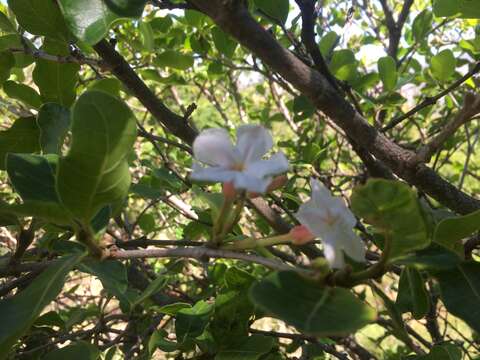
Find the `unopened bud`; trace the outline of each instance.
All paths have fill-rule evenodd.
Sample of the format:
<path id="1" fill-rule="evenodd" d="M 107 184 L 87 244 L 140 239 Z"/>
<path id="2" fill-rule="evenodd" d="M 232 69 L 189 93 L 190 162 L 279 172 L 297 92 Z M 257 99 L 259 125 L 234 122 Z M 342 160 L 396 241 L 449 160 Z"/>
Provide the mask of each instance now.
<path id="1" fill-rule="evenodd" d="M 306 226 L 302 225 L 297 225 L 299 226 L 296 226 L 290 230 L 290 235 L 292 238 L 292 243 L 295 245 L 303 245 L 308 243 L 314 240 L 316 238 L 315 237 Z"/>
<path id="2" fill-rule="evenodd" d="M 234 187 L 233 182 L 224 182 L 223 185 L 222 190 L 225 200 L 229 201 L 233 201 L 235 199 L 236 195 L 236 191 Z"/>

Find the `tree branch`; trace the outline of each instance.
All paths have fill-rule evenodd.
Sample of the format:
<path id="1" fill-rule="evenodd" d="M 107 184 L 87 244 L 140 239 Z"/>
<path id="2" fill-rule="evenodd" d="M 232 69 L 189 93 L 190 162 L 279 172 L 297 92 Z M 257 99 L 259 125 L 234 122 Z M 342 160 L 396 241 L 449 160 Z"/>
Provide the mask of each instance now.
<path id="1" fill-rule="evenodd" d="M 110 66 L 111 70 L 134 94 L 150 113 L 172 133 L 190 145 L 197 134 L 195 130 L 191 127 L 184 117 L 179 116 L 173 112 L 163 104 L 138 76 L 135 72 L 120 54 L 116 51 L 112 45 L 104 39 L 94 46 L 95 51 L 99 54 L 105 63 Z"/>
<path id="2" fill-rule="evenodd" d="M 459 213 L 467 213 L 480 209 L 480 201 L 475 199 L 460 191 L 429 168 L 424 165 L 419 165 L 411 162 L 415 157 L 415 153 L 402 148 L 380 133 L 373 127 L 336 91 L 322 74 L 306 65 L 278 43 L 272 36 L 251 17 L 247 9 L 242 2 L 230 2 L 226 4 L 221 0 L 189 0 L 203 12 L 207 14 L 225 31 L 233 36 L 244 46 L 249 49 L 265 63 L 281 75 L 302 93 L 311 99 L 318 109 L 328 116 L 351 138 L 390 168 L 397 175 L 446 206 Z"/>
<path id="3" fill-rule="evenodd" d="M 214 249 L 203 247 L 197 247 L 193 248 L 183 248 L 161 249 L 130 250 L 122 251 L 111 251 L 109 258 L 118 259 L 153 258 L 193 258 L 199 260 L 205 260 L 209 258 L 219 258 L 243 260 L 247 262 L 256 263 L 275 270 L 292 270 L 304 273 L 309 273 L 309 271 L 304 269 L 296 268 L 287 265 L 282 262 L 250 254 L 225 250 Z"/>

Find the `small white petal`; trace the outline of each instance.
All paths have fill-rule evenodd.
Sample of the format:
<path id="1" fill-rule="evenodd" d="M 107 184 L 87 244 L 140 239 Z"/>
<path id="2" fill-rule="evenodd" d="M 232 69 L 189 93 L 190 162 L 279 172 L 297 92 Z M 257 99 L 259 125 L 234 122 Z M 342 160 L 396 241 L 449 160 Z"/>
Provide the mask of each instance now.
<path id="1" fill-rule="evenodd" d="M 288 171 L 289 167 L 288 161 L 286 157 L 283 152 L 279 152 L 275 154 L 268 160 L 258 160 L 247 165 L 245 172 L 250 175 L 262 178 L 267 176 L 271 176 L 280 174 Z"/>
<path id="2" fill-rule="evenodd" d="M 245 190 L 249 192 L 261 193 L 265 193 L 271 181 L 271 178 L 258 178 L 260 177 L 250 175 L 244 172 L 237 172 L 235 177 L 233 181 L 234 183 L 234 187 L 237 189 Z"/>
<path id="3" fill-rule="evenodd" d="M 333 244 L 331 244 L 327 242 L 323 242 L 323 246 L 324 254 L 325 257 L 329 263 L 331 268 L 336 269 L 340 269 L 344 267 L 345 265 L 344 255 L 341 249 L 337 247 Z"/>
<path id="4" fill-rule="evenodd" d="M 193 150 L 195 159 L 209 165 L 216 166 L 233 167 L 239 160 L 234 147 L 226 130 L 219 128 L 213 128 L 202 131 L 195 139 L 193 145 Z"/>
<path id="5" fill-rule="evenodd" d="M 349 257 L 358 262 L 364 262 L 366 253 L 365 246 L 361 239 L 351 230 L 345 229 L 343 237 L 343 248 L 345 252 Z"/>
<path id="6" fill-rule="evenodd" d="M 237 172 L 221 167 L 210 167 L 206 168 L 202 167 L 197 164 L 194 164 L 192 174 L 191 172 L 190 178 L 195 181 L 218 182 L 228 182 L 233 180 L 237 174 Z"/>
<path id="7" fill-rule="evenodd" d="M 317 207 L 331 207 L 332 202 L 334 201 L 334 197 L 333 197 L 328 189 L 317 179 L 311 178 L 310 183 L 312 192 L 311 194 L 312 200 L 316 203 Z"/>
<path id="8" fill-rule="evenodd" d="M 247 164 L 261 159 L 273 146 L 273 140 L 270 132 L 260 125 L 242 125 L 237 130 L 237 143 L 236 148 L 241 157 L 244 164 Z"/>

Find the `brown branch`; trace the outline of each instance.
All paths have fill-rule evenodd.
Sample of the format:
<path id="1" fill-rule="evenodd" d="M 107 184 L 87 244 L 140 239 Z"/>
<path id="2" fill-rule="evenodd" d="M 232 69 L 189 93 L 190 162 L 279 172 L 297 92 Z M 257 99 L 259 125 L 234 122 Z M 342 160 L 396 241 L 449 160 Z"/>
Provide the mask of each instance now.
<path id="1" fill-rule="evenodd" d="M 124 84 L 127 88 L 131 90 L 134 94 L 150 113 L 172 133 L 190 145 L 197 134 L 196 132 L 183 117 L 176 114 L 166 107 L 163 103 L 146 85 L 138 76 L 122 56 L 116 51 L 112 45 L 104 39 L 94 46 L 95 51 L 99 54 L 105 63 L 110 66 L 111 70 Z"/>
<path id="2" fill-rule="evenodd" d="M 88 65 L 100 68 L 104 70 L 108 70 L 108 65 L 104 63 L 101 59 L 87 58 L 89 57 L 71 55 L 63 56 L 49 54 L 45 52 L 27 47 L 25 48 L 10 48 L 7 50 L 15 54 L 24 54 L 32 56 L 35 59 L 39 59 L 51 61 L 59 63 L 70 63 L 82 65 Z"/>
<path id="3" fill-rule="evenodd" d="M 387 54 L 393 58 L 397 61 L 398 54 L 398 50 L 402 32 L 403 27 L 407 19 L 410 12 L 411 7 L 413 4 L 414 0 L 408 0 L 404 1 L 402 8 L 397 21 L 395 21 L 393 12 L 386 0 L 379 0 L 385 15 L 385 21 L 389 34 L 389 43 L 387 51 Z"/>
<path id="4" fill-rule="evenodd" d="M 236 38 L 242 45 L 248 49 L 305 95 L 309 97 L 319 110 L 328 116 L 352 139 L 391 169 L 395 174 L 418 188 L 444 205 L 459 213 L 467 213 L 480 209 L 480 201 L 475 199 L 460 191 L 429 168 L 424 165 L 418 165 L 410 162 L 416 156 L 413 152 L 402 148 L 380 133 L 373 127 L 336 91 L 322 74 L 306 65 L 278 43 L 272 36 L 251 17 L 247 9 L 242 2 L 229 2 L 226 6 L 224 1 L 218 0 L 190 0 L 203 12 L 209 15 L 222 29 Z"/>
<path id="5" fill-rule="evenodd" d="M 470 71 L 463 76 L 457 80 L 447 88 L 436 95 L 432 97 L 428 97 L 418 105 L 406 113 L 390 121 L 386 126 L 381 129 L 381 132 L 385 132 L 391 129 L 400 123 L 409 118 L 420 111 L 426 107 L 433 105 L 440 99 L 448 94 L 457 88 L 469 79 L 480 71 L 480 61 L 475 64 L 475 65 Z"/>
<path id="6" fill-rule="evenodd" d="M 417 156 L 417 160 L 420 162 L 429 162 L 433 154 L 439 150 L 443 146 L 447 139 L 451 137 L 461 126 L 465 124 L 480 112 L 480 95 L 474 95 L 468 92 L 466 95 L 464 104 L 456 116 L 442 128 L 442 131 L 427 144 L 420 149 Z"/>

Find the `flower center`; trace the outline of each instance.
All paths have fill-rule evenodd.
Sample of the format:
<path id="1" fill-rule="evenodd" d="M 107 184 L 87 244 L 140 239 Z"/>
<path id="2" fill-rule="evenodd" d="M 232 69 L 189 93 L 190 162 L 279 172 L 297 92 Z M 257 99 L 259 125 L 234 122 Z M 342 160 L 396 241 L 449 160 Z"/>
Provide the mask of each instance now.
<path id="1" fill-rule="evenodd" d="M 245 168 L 245 167 L 243 163 L 234 163 L 236 164 L 232 165 L 231 170 L 235 171 L 239 171 L 240 172 L 246 169 Z"/>

